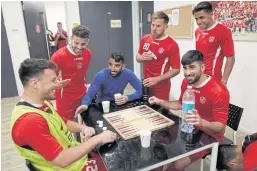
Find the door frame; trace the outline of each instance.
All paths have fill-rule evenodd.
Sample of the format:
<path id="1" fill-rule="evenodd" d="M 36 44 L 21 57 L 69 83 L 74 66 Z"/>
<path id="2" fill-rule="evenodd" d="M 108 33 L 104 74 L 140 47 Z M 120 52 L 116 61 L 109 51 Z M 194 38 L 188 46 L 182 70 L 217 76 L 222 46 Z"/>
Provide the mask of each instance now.
<path id="1" fill-rule="evenodd" d="M 141 69 L 140 62 L 139 64 L 136 60 L 136 56 L 138 52 L 138 50 L 140 43 L 140 34 L 139 30 L 140 26 L 139 15 L 140 15 L 139 10 L 139 2 L 137 1 L 132 1 L 131 6 L 132 4 L 132 21 L 133 39 L 133 43 L 134 65 L 134 72 L 139 79 L 143 79 L 141 77 Z"/>

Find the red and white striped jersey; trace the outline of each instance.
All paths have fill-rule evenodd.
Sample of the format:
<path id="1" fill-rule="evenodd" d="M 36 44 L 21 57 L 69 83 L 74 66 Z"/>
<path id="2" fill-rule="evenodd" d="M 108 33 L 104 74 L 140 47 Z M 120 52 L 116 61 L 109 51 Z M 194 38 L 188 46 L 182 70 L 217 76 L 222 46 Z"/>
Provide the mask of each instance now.
<path id="1" fill-rule="evenodd" d="M 202 30 L 199 28 L 195 31 L 196 43 L 196 49 L 203 53 L 203 57 L 204 55 L 205 73 L 207 74 L 215 77 L 220 80 L 221 80 L 222 76 L 222 72 L 221 71 L 223 63 L 224 56 L 229 57 L 235 56 L 234 55 L 234 45 L 231 32 L 228 28 L 221 24 L 217 23 L 207 30 Z"/>
<path id="2" fill-rule="evenodd" d="M 151 34 L 149 34 L 144 36 L 141 40 L 140 45 L 138 52 L 141 56 L 144 52 L 152 52 L 153 54 L 156 58 L 148 62 L 144 62 L 144 76 L 145 78 L 158 76 L 162 75 L 170 70 L 170 66 L 172 68 L 180 69 L 180 57 L 178 44 L 174 41 L 171 37 L 167 36 L 160 40 L 159 39 L 157 40 L 153 38 Z"/>

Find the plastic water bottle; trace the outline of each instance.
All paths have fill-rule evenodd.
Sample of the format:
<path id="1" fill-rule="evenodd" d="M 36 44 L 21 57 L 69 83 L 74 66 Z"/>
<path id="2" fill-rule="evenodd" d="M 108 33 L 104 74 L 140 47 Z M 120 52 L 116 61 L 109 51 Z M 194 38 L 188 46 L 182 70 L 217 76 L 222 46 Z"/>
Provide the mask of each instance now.
<path id="1" fill-rule="evenodd" d="M 192 133 L 193 129 L 194 129 L 193 125 L 189 124 L 188 123 L 184 121 L 184 117 L 189 114 L 192 114 L 192 111 L 195 107 L 195 95 L 193 91 L 192 90 L 192 86 L 189 86 L 188 84 L 187 89 L 184 93 L 182 99 L 182 118 L 183 118 L 182 120 L 181 131 L 185 133 Z"/>

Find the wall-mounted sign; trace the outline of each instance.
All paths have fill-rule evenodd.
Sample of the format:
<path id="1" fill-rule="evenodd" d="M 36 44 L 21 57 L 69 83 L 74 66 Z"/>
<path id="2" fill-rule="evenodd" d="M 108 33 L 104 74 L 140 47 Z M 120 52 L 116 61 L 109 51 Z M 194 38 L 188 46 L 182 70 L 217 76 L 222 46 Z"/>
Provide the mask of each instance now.
<path id="1" fill-rule="evenodd" d="M 113 28 L 121 28 L 122 27 L 121 24 L 121 20 L 110 20 L 110 27 Z"/>
<path id="2" fill-rule="evenodd" d="M 36 33 L 40 33 L 40 26 L 38 25 L 35 26 Z"/>

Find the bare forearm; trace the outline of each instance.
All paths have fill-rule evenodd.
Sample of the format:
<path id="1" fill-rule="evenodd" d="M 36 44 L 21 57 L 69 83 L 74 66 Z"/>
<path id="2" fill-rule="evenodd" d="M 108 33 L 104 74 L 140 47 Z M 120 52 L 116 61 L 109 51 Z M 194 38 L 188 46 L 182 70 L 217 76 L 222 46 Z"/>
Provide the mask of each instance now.
<path id="1" fill-rule="evenodd" d="M 181 105 L 178 100 L 176 101 L 167 101 L 163 100 L 159 105 L 167 109 L 177 110 L 181 110 L 182 106 L 181 108 Z"/>
<path id="2" fill-rule="evenodd" d="M 69 130 L 73 133 L 81 132 L 82 128 L 82 125 L 77 123 L 73 121 L 68 120 L 67 122 L 67 126 Z"/>
<path id="3" fill-rule="evenodd" d="M 138 53 L 136 57 L 137 62 L 142 63 L 144 62 L 142 55 L 141 55 Z"/>
<path id="4" fill-rule="evenodd" d="M 173 78 L 174 77 L 180 73 L 180 69 L 175 69 L 175 68 L 171 70 L 160 76 L 158 76 L 159 81 L 161 81 Z"/>
<path id="5" fill-rule="evenodd" d="M 202 122 L 201 127 L 205 130 L 215 134 L 224 132 L 225 127 L 226 126 L 219 122 L 211 122 L 204 119 L 201 119 L 201 124 Z"/>
<path id="6" fill-rule="evenodd" d="M 232 71 L 235 61 L 235 57 L 227 57 L 226 64 L 225 65 L 224 72 L 222 78 L 223 81 L 227 82 Z"/>
<path id="7" fill-rule="evenodd" d="M 61 167 L 66 167 L 77 161 L 90 152 L 100 141 L 99 142 L 99 137 L 95 136 L 85 142 L 77 146 L 66 149 L 61 152 L 52 162 L 52 163 Z"/>

